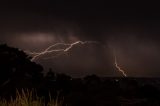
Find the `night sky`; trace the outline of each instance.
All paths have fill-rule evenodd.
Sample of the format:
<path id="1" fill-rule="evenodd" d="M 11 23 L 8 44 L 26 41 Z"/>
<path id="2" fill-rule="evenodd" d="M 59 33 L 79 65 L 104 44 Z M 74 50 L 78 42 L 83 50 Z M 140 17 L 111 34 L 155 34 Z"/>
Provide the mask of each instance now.
<path id="1" fill-rule="evenodd" d="M 49 46 L 56 43 L 73 43 L 77 41 L 96 41 L 100 44 L 93 44 L 77 45 L 72 48 L 67 54 L 54 58 L 50 59 L 45 59 L 52 54 L 47 54 L 36 60 L 35 62 L 42 64 L 46 72 L 51 67 L 53 71 L 61 73 L 66 73 L 74 77 L 83 76 L 89 74 L 96 74 L 102 76 L 123 76 L 117 70 L 114 65 L 113 50 L 116 52 L 117 60 L 120 67 L 126 72 L 129 77 L 160 77 L 160 36 L 160 11 L 159 7 L 150 3 L 145 4 L 128 2 L 128 3 L 117 2 L 115 3 L 107 3 L 101 0 L 95 1 L 77 1 L 49 0 L 15 0 L 10 1 L 5 0 L 5 2 L 0 2 L 0 44 L 5 43 L 10 46 L 19 48 L 25 51 L 36 52 L 40 52 Z"/>

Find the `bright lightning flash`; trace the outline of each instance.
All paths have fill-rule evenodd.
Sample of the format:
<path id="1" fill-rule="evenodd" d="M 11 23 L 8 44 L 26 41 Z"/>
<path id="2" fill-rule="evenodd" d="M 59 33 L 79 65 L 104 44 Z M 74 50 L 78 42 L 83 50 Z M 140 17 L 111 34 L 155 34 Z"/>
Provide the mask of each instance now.
<path id="1" fill-rule="evenodd" d="M 118 71 L 122 73 L 124 77 L 127 77 L 127 75 L 123 69 L 120 69 L 122 68 L 118 65 L 117 58 L 116 54 L 114 52 L 114 62 L 115 66 L 118 70 Z"/>
<path id="2" fill-rule="evenodd" d="M 68 43 L 57 43 L 53 45 L 50 46 L 43 51 L 41 52 L 36 53 L 38 52 L 32 52 L 26 51 L 26 53 L 27 53 L 32 56 L 32 57 L 31 61 L 35 61 L 37 59 L 41 58 L 41 56 L 42 56 L 49 53 L 55 53 L 55 55 L 51 57 L 57 57 L 61 55 L 66 53 L 75 46 L 78 45 L 91 44 L 89 43 L 94 44 L 92 43 L 96 44 L 99 42 L 93 41 L 83 41 L 85 42 L 81 41 L 77 41 L 75 42 L 70 44 Z M 124 77 L 127 77 L 127 75 L 124 70 L 123 71 L 119 65 L 118 66 L 117 58 L 115 52 L 113 53 L 114 55 L 114 62 L 115 66 L 119 72 L 121 72 Z M 60 48 L 60 46 L 64 46 L 64 48 Z M 48 59 L 52 58 L 50 57 L 48 58 L 46 59 Z"/>
<path id="3" fill-rule="evenodd" d="M 48 53 L 56 53 L 56 56 L 55 57 L 67 52 L 71 49 L 76 45 L 81 45 L 91 43 L 99 43 L 95 41 L 83 41 L 85 42 L 81 41 L 77 41 L 75 42 L 70 44 L 66 43 L 57 43 L 53 45 L 50 46 L 43 51 L 38 53 L 34 52 L 26 52 L 29 54 L 33 56 L 31 60 L 31 61 L 35 61 L 36 59 L 41 58 L 39 57 Z M 58 48 L 60 46 L 66 46 L 66 48 L 60 49 L 62 48 L 58 49 L 52 49 L 54 48 Z"/>

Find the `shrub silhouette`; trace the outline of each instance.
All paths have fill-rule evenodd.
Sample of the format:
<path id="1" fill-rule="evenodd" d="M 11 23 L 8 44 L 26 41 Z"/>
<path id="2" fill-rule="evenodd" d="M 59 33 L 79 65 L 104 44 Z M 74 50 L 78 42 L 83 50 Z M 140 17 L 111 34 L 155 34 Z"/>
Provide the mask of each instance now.
<path id="1" fill-rule="evenodd" d="M 31 88 L 37 86 L 38 82 L 43 78 L 43 74 L 41 73 L 43 70 L 42 66 L 39 65 L 34 62 L 32 62 L 30 61 L 31 57 L 30 57 L 21 50 L 20 50 L 16 48 L 10 47 L 5 44 L 1 44 L 3 45 L 0 45 L 0 89 L 4 94 L 3 90 L 4 88 L 6 92 L 7 90 L 5 89 L 20 88 L 24 88 L 29 87 Z"/>

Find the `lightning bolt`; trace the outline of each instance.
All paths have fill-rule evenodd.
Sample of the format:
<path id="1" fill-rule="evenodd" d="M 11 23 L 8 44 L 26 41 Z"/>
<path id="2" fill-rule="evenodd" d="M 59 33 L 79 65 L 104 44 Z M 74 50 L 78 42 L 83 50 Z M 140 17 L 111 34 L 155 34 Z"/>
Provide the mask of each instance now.
<path id="1" fill-rule="evenodd" d="M 46 58 L 43 59 L 47 59 L 54 58 L 66 53 L 75 46 L 78 45 L 91 44 L 89 43 L 94 44 L 92 43 L 97 44 L 100 42 L 94 41 L 77 41 L 75 42 L 70 44 L 68 43 L 57 43 L 52 45 L 48 47 L 44 50 L 40 52 L 34 52 L 26 51 L 26 53 L 32 56 L 32 57 L 31 61 L 35 61 L 35 60 L 40 58 L 42 56 L 49 53 L 54 53 L 56 54 L 50 57 Z M 124 77 L 127 77 L 127 75 L 124 70 L 122 70 L 120 66 L 119 66 L 117 61 L 117 57 L 115 53 L 116 52 L 113 52 L 114 56 L 114 64 L 118 71 L 121 72 Z M 63 46 L 63 48 L 60 48 L 60 46 Z"/>
<path id="2" fill-rule="evenodd" d="M 118 71 L 122 73 L 124 77 L 127 77 L 127 75 L 123 69 L 121 69 L 121 68 L 118 64 L 117 59 L 117 57 L 114 51 L 113 55 L 114 53 L 114 61 L 115 67 L 116 67 Z"/>
<path id="3" fill-rule="evenodd" d="M 95 41 L 83 41 L 85 42 L 81 41 L 77 41 L 75 42 L 70 44 L 66 43 L 57 43 L 50 46 L 43 51 L 41 52 L 34 52 L 26 51 L 26 53 L 33 56 L 31 60 L 32 61 L 34 61 L 39 58 L 39 57 L 48 53 L 56 53 L 56 56 L 54 57 L 61 56 L 59 55 L 64 54 L 74 47 L 76 45 L 82 45 L 92 43 L 99 43 Z M 52 49 L 58 47 L 59 46 L 65 46 L 67 47 L 60 49 L 62 48 L 58 49 Z"/>

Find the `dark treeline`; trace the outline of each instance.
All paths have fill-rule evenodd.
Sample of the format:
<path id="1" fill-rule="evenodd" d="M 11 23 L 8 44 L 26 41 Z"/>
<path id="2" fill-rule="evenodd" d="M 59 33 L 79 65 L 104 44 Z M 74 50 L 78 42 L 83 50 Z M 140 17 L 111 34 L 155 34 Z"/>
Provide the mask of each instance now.
<path id="1" fill-rule="evenodd" d="M 55 73 L 50 68 L 46 75 L 43 75 L 43 67 L 40 65 L 30 61 L 31 57 L 27 55 L 22 51 L 16 48 L 9 47 L 6 45 L 0 45 L 0 97 L 3 98 L 10 99 L 11 95 L 14 99 L 17 90 L 21 91 L 23 89 L 36 90 L 38 96 L 46 98 L 46 102 L 49 98 L 49 93 L 53 98 L 58 96 L 60 97 L 64 97 L 64 104 L 67 104 L 67 106 L 123 106 L 143 106 L 141 105 L 150 106 L 159 106 L 160 104 L 159 97 L 160 99 L 160 79 L 156 78 L 155 79 L 139 78 L 101 78 L 95 75 L 89 75 L 83 78 L 72 78 L 65 74 Z"/>

